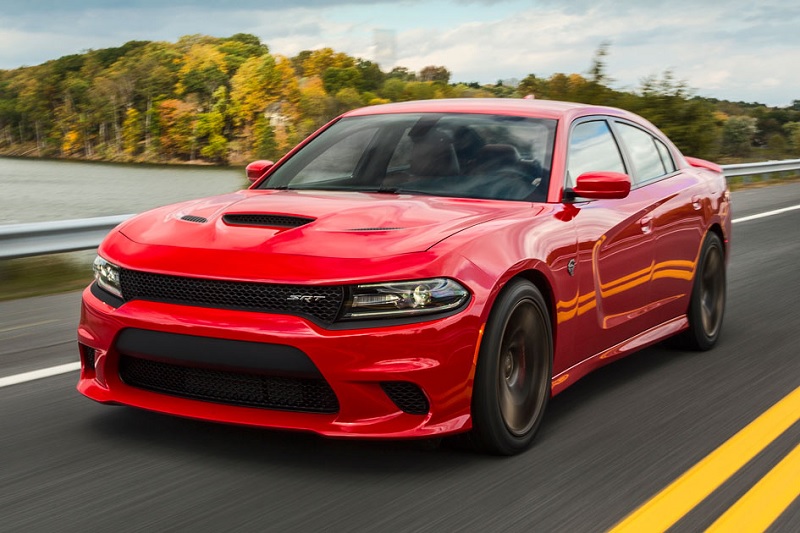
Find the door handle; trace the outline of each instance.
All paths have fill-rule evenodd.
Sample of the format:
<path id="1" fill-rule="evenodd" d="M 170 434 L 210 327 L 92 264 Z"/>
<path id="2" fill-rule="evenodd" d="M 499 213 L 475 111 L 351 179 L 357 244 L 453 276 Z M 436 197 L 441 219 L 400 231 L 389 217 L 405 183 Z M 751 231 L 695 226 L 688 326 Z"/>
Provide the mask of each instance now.
<path id="1" fill-rule="evenodd" d="M 653 217 L 647 216 L 640 220 L 641 229 L 644 234 L 648 234 L 652 232 L 653 226 Z"/>

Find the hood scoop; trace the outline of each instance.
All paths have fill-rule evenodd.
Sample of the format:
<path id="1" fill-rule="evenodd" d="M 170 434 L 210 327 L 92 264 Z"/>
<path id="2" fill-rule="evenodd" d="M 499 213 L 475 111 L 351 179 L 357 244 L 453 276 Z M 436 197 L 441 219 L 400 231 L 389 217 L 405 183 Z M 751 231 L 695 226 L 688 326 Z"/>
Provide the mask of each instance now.
<path id="1" fill-rule="evenodd" d="M 347 231 L 358 232 L 372 232 L 391 231 L 402 230 L 407 228 L 399 227 L 364 227 L 362 228 L 351 228 Z"/>
<path id="2" fill-rule="evenodd" d="M 289 215 L 273 214 L 247 213 L 240 213 L 236 214 L 225 214 L 222 218 L 224 223 L 228 225 L 241 226 L 271 227 L 276 228 L 295 228 L 312 222 L 316 219 Z"/>
<path id="3" fill-rule="evenodd" d="M 195 223 L 206 223 L 208 220 L 204 217 L 197 216 L 191 215 L 185 215 L 181 217 L 181 221 L 182 220 Z"/>

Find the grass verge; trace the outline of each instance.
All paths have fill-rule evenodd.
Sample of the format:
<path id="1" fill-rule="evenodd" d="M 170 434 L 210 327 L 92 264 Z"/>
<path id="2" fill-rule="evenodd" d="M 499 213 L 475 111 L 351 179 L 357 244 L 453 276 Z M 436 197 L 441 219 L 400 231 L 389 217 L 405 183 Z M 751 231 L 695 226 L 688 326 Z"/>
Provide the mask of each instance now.
<path id="1" fill-rule="evenodd" d="M 93 278 L 91 265 L 94 253 L 79 252 L 75 253 L 56 254 L 9 260 L 0 260 L 0 301 L 78 290 L 87 286 Z"/>

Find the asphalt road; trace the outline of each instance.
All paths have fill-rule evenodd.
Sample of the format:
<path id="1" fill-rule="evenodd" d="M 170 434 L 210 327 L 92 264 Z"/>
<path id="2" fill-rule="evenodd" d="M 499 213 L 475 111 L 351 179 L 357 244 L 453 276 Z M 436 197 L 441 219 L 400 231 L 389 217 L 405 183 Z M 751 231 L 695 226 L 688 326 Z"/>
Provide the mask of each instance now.
<path id="1" fill-rule="evenodd" d="M 732 260 L 728 280 L 728 304 L 722 340 L 714 351 L 699 354 L 654 347 L 597 371 L 552 400 L 537 442 L 527 453 L 511 458 L 486 457 L 424 442 L 356 442 L 324 439 L 313 436 L 210 424 L 96 404 L 75 392 L 76 372 L 0 388 L 0 531 L 606 531 L 800 385 L 800 308 L 800 209 L 777 215 L 735 224 Z M 79 295 L 74 293 L 0 304 L 0 377 L 77 360 L 75 340 Z M 800 422 L 796 424 L 672 528 L 675 532 L 704 530 L 800 442 Z M 735 218 L 800 204 L 800 183 L 734 193 Z M 769 530 L 800 532 L 800 500 L 796 500 Z"/>

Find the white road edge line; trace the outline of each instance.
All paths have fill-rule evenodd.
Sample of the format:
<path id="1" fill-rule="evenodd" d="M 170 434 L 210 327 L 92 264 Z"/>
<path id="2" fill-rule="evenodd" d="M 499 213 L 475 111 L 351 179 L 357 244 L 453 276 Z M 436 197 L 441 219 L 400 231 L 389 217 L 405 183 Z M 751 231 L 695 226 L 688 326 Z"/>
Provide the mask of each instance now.
<path id="1" fill-rule="evenodd" d="M 74 362 L 61 365 L 5 377 L 0 377 L 0 388 L 35 380 L 80 370 L 80 362 Z M 749 216 L 733 219 L 732 223 L 744 222 L 772 216 L 784 213 L 790 211 L 800 209 L 800 205 L 793 206 Z"/>
<path id="2" fill-rule="evenodd" d="M 800 205 L 795 205 L 788 207 L 774 210 L 758 214 L 743 217 L 734 219 L 731 222 L 733 223 L 744 222 L 772 216 L 780 214 L 794 210 L 800 209 Z"/>
<path id="3" fill-rule="evenodd" d="M 0 388 L 35 380 L 75 371 L 80 369 L 80 362 L 74 362 L 56 366 L 5 377 L 0 377 Z"/>

